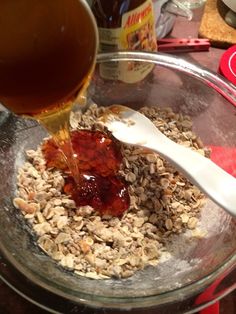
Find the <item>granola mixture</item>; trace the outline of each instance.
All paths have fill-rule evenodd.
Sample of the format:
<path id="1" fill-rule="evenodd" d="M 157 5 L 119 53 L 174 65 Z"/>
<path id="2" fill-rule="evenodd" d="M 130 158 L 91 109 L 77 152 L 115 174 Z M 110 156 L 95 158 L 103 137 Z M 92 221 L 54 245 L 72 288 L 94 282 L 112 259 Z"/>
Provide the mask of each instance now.
<path id="1" fill-rule="evenodd" d="M 19 169 L 17 180 L 18 186 L 18 195 L 13 201 L 15 207 L 20 210 L 36 234 L 39 247 L 47 254 L 61 265 L 73 271 L 77 274 L 97 279 L 113 277 L 124 278 L 131 276 L 137 271 L 149 265 L 157 265 L 167 242 L 171 240 L 171 235 L 182 233 L 189 229 L 195 231 L 197 226 L 199 213 L 205 201 L 205 196 L 171 165 L 157 154 L 140 148 L 122 144 L 123 162 L 119 173 L 129 184 L 129 191 L 131 202 L 130 208 L 121 218 L 105 216 L 101 217 L 91 207 L 87 206 L 76 208 L 73 200 L 63 193 L 64 178 L 60 171 L 53 169 L 46 169 L 40 145 L 36 151 L 30 149 L 26 153 L 28 161 Z M 192 125 L 189 117 L 174 113 L 170 108 L 144 107 L 140 111 L 153 121 L 156 126 L 166 135 L 174 141 L 191 148 L 204 155 L 208 155 L 208 151 L 203 146 L 201 140 L 191 131 Z M 103 126 L 98 122 L 97 117 L 106 109 L 93 105 L 82 115 L 77 112 L 72 114 L 71 121 L 72 128 L 93 129 L 103 130 Z"/>

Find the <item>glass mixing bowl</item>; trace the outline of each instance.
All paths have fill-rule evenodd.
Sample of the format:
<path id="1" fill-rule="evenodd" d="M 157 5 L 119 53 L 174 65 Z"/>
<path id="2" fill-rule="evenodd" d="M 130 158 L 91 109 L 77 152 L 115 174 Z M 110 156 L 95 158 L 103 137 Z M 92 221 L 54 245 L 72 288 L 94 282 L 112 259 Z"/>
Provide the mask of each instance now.
<path id="1" fill-rule="evenodd" d="M 119 313 L 127 310 L 130 313 L 155 313 L 191 313 L 219 299 L 236 288 L 236 220 L 211 201 L 207 201 L 201 213 L 200 223 L 208 233 L 202 238 L 189 242 L 181 235 L 177 240 L 180 248 L 172 258 L 161 262 L 157 267 L 149 267 L 137 273 L 132 278 L 124 279 L 94 280 L 78 276 L 61 268 L 35 245 L 35 238 L 19 212 L 11 204 L 16 191 L 16 176 L 17 170 L 24 160 L 24 149 L 35 148 L 46 134 L 36 122 L 19 118 L 3 110 L 0 116 L 0 171 L 1 175 L 0 194 L 0 273 L 3 280 L 20 294 L 35 303 L 55 313 L 92 313 L 94 307 L 94 313 Z M 99 55 L 97 67 L 87 95 L 88 102 L 93 101 L 100 105 L 123 104 L 137 108 L 144 105 L 151 106 L 169 106 L 176 112 L 191 116 L 194 130 L 201 138 L 204 144 L 224 147 L 221 158 L 228 160 L 233 158 L 227 152 L 236 150 L 236 106 L 236 88 L 220 76 L 198 66 L 173 56 L 159 54 L 132 52 L 115 53 Z M 99 75 L 99 64 L 103 62 L 127 62 L 126 61 L 151 62 L 155 66 L 152 74 L 142 81 L 135 84 L 126 84 L 116 81 L 102 80 Z"/>

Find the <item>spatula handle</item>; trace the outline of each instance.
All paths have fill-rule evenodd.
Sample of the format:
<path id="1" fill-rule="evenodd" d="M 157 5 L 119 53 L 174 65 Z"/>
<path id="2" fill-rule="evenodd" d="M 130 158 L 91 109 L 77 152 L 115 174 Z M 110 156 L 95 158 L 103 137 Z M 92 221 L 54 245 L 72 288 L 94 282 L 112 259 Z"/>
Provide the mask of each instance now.
<path id="1" fill-rule="evenodd" d="M 157 141 L 154 141 L 152 137 L 144 146 L 160 154 L 167 160 L 174 164 L 178 170 L 184 174 L 192 183 L 196 185 L 216 203 L 230 213 L 231 215 L 236 216 L 236 179 L 214 163 L 209 159 L 194 151 L 178 144 L 167 138 L 160 142 L 159 137 Z"/>

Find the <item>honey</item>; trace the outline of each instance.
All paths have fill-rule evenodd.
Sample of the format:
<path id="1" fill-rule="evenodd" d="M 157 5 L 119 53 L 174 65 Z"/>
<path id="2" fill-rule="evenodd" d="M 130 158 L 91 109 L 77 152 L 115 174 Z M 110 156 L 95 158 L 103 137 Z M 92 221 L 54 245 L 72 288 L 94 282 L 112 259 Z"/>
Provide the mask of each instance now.
<path id="1" fill-rule="evenodd" d="M 102 132 L 98 131 L 81 130 L 71 132 L 71 140 L 72 146 L 75 156 L 76 163 L 79 171 L 79 180 L 80 184 L 77 184 L 71 174 L 61 152 L 52 139 L 47 140 L 42 147 L 42 151 L 45 158 L 47 167 L 61 169 L 66 175 L 64 190 L 66 194 L 70 195 L 75 202 L 77 206 L 82 206 L 89 205 L 102 214 L 108 214 L 114 216 L 120 216 L 129 208 L 130 202 L 127 184 L 117 175 L 122 159 L 118 142 L 112 137 Z M 69 142 L 64 143 L 63 151 L 67 151 Z"/>
<path id="2" fill-rule="evenodd" d="M 0 1 L 0 39 L 1 43 L 0 50 L 0 101 L 9 109 L 15 113 L 36 119 L 44 126 L 53 137 L 57 145 L 63 150 L 64 141 L 69 143 L 69 118 L 72 106 L 77 95 L 81 95 L 88 86 L 94 67 L 97 43 L 97 34 L 95 21 L 85 0 L 12 0 L 10 1 Z M 79 176 L 77 166 L 74 160 L 71 144 L 70 151 L 64 152 L 64 157 L 77 183 Z"/>
<path id="3" fill-rule="evenodd" d="M 0 100 L 5 106 L 16 114 L 37 119 L 48 131 L 53 138 L 44 144 L 43 151 L 49 167 L 54 167 L 63 171 L 67 174 L 64 190 L 68 194 L 72 196 L 78 206 L 90 205 L 103 214 L 121 215 L 129 206 L 129 196 L 126 184 L 117 175 L 121 159 L 119 150 L 113 139 L 99 132 L 80 131 L 69 134 L 69 119 L 74 100 L 77 96 L 82 94 L 87 87 L 94 69 L 97 41 L 96 25 L 88 6 L 84 0 L 14 0 L 10 1 L 0 1 L 0 96 Z"/>
<path id="4" fill-rule="evenodd" d="M 0 1 L 0 11 L 1 17 L 0 26 L 0 101 L 13 112 L 21 115 L 34 116 L 53 109 L 57 111 L 69 101 L 74 99 L 87 82 L 93 68 L 96 51 L 96 34 L 95 27 L 88 10 L 82 1 L 74 0 L 12 0 L 10 1 Z"/>

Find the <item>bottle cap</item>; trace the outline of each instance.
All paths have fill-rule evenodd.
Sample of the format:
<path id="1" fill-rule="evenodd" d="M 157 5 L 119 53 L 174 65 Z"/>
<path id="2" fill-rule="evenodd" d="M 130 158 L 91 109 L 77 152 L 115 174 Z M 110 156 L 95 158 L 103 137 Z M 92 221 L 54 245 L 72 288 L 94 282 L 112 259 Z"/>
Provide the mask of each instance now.
<path id="1" fill-rule="evenodd" d="M 235 45 L 226 50 L 225 52 L 222 56 L 220 61 L 219 72 L 235 85 L 236 85 L 236 45 Z"/>

